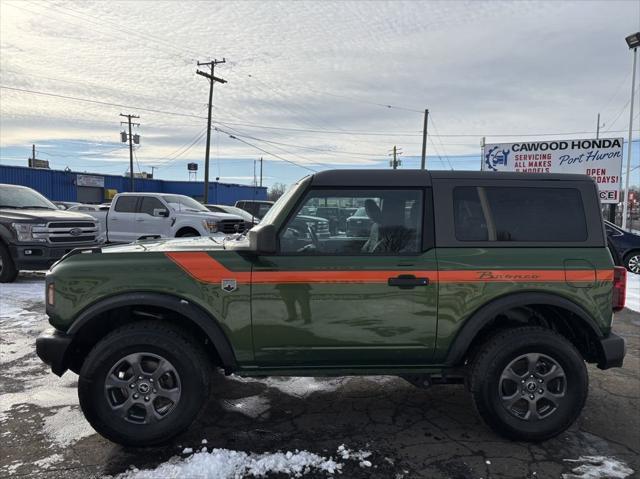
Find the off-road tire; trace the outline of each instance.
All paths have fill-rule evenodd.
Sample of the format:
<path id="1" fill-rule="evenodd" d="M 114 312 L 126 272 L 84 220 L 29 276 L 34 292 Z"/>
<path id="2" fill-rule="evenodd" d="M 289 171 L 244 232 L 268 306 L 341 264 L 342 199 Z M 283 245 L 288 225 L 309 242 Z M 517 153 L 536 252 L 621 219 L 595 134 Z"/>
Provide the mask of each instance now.
<path id="1" fill-rule="evenodd" d="M 579 416 L 584 406 L 588 393 L 588 376 L 584 360 L 572 343 L 558 333 L 542 327 L 528 326 L 503 330 L 488 338 L 483 345 L 471 364 L 470 377 L 470 388 L 476 410 L 486 423 L 497 433 L 510 439 L 535 442 L 549 439 L 566 430 Z M 512 361 L 528 353 L 538 353 L 549 357 L 562 367 L 566 376 L 565 396 L 552 414 L 536 421 L 531 421 L 517 417 L 504 406 L 501 398 L 500 379 L 505 369 Z"/>
<path id="2" fill-rule="evenodd" d="M 16 278 L 18 274 L 18 270 L 16 269 L 15 264 L 8 249 L 6 245 L 0 242 L 0 258 L 1 262 L 0 273 L 0 283 L 8 283 L 13 282 Z"/>
<path id="3" fill-rule="evenodd" d="M 81 369 L 78 385 L 78 393 L 80 405 L 87 420 L 96 431 L 111 441 L 127 446 L 150 446 L 165 442 L 187 429 L 197 417 L 208 399 L 211 369 L 210 363 L 203 349 L 189 334 L 169 323 L 157 320 L 137 322 L 123 326 L 112 332 L 95 345 L 85 360 Z M 105 389 L 105 381 L 111 370 L 123 358 L 129 355 L 142 352 L 157 355 L 169 361 L 179 376 L 180 386 L 180 396 L 173 408 L 167 415 L 157 422 L 149 424 L 132 424 L 116 414 L 109 403 Z"/>

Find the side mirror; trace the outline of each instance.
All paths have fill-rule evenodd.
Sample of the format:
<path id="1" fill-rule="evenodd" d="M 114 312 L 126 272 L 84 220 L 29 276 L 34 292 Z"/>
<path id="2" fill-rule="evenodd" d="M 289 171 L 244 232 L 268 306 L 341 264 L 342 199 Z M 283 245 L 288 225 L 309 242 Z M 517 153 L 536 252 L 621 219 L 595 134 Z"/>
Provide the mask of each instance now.
<path id="1" fill-rule="evenodd" d="M 276 237 L 276 230 L 273 224 L 259 224 L 248 231 L 247 236 L 249 240 L 250 248 L 253 251 L 260 254 L 274 254 L 276 251 L 277 238 Z"/>
<path id="2" fill-rule="evenodd" d="M 168 210 L 159 208 L 153 210 L 153 216 L 156 217 L 168 217 L 169 215 L 169 214 Z"/>

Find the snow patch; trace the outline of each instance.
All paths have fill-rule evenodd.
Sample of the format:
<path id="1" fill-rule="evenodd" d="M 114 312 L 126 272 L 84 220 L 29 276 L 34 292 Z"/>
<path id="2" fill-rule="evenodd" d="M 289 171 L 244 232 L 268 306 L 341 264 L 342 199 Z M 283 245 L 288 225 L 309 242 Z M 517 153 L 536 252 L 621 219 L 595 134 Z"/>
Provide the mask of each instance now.
<path id="1" fill-rule="evenodd" d="M 257 418 L 261 416 L 270 409 L 270 404 L 268 399 L 258 395 L 254 395 L 234 400 L 225 400 L 222 405 L 224 409 L 228 411 L 241 413 L 252 418 Z M 205 439 L 203 443 L 207 444 Z"/>
<path id="2" fill-rule="evenodd" d="M 628 271 L 627 272 L 626 299 L 626 306 L 627 308 L 640 313 L 640 274 L 635 274 Z"/>
<path id="3" fill-rule="evenodd" d="M 81 412 L 78 408 L 66 406 L 60 409 L 51 416 L 45 418 L 44 423 L 44 431 L 56 444 L 62 447 L 68 446 L 84 438 L 96 433 L 86 420 Z"/>
<path id="4" fill-rule="evenodd" d="M 51 466 L 60 462 L 64 461 L 64 456 L 60 454 L 54 454 L 48 457 L 34 462 L 33 464 L 37 467 L 43 469 L 47 469 Z"/>
<path id="5" fill-rule="evenodd" d="M 562 474 L 563 479 L 624 479 L 632 475 L 635 472 L 627 466 L 627 464 L 614 458 L 602 456 L 582 456 L 577 459 L 565 459 L 566 462 L 583 463 L 577 467 L 573 468 L 571 473 Z"/>
<path id="6" fill-rule="evenodd" d="M 262 477 L 268 474 L 285 474 L 295 477 L 301 477 L 305 474 L 318 471 L 334 474 L 341 472 L 342 465 L 330 458 L 328 459 L 307 451 L 283 452 L 256 454 L 223 449 L 214 449 L 210 452 L 198 452 L 185 459 L 175 457 L 153 469 L 128 471 L 117 476 L 117 479 L 175 479 L 187 477 L 199 477 L 211 479 L 237 479 L 243 477 Z"/>

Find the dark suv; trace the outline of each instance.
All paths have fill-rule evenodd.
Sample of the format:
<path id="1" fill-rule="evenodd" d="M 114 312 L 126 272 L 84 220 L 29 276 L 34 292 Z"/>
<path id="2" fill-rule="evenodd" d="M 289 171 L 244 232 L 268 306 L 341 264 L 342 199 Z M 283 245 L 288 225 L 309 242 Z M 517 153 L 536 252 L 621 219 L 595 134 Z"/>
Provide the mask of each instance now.
<path id="1" fill-rule="evenodd" d="M 98 231 L 94 218 L 85 214 L 61 210 L 39 193 L 27 187 L 4 184 L 0 184 L 0 283 L 12 282 L 21 269 L 36 270 L 48 269 L 52 264 L 74 248 L 97 245 Z"/>
<path id="2" fill-rule="evenodd" d="M 615 268 L 606 243 L 596 184 L 590 177 L 579 175 L 369 170 L 324 171 L 302 179 L 278 200 L 246 237 L 216 242 L 206 238 L 163 240 L 91 250 L 91 254 L 71 254 L 53 267 L 46 279 L 47 313 L 53 328 L 37 340 L 37 354 L 59 375 L 70 369 L 79 373 L 79 403 L 90 424 L 107 438 L 126 445 L 158 444 L 188 428 L 208 399 L 211 367 L 244 376 L 398 375 L 419 386 L 465 383 L 481 416 L 498 433 L 517 440 L 539 441 L 555 436 L 571 425 L 580 414 L 588 394 L 587 362 L 604 369 L 621 366 L 625 353 L 624 340 L 612 332 L 613 313 L 625 305 L 625 269 Z M 312 204 L 363 204 L 371 226 L 357 237 L 343 232 L 322 236 L 312 227 L 298 228 Z"/>

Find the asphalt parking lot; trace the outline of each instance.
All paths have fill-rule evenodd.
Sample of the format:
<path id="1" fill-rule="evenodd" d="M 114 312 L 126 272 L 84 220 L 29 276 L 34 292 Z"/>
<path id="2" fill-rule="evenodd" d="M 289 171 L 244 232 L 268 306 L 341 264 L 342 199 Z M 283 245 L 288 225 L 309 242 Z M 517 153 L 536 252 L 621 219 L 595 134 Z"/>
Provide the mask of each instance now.
<path id="1" fill-rule="evenodd" d="M 489 431 L 475 414 L 471 400 L 462 386 L 442 386 L 422 391 L 397 378 L 274 378 L 258 380 L 215 375 L 214 394 L 200 420 L 189 431 L 162 448 L 128 449 L 109 442 L 94 433 L 79 411 L 75 389 L 76 376 L 69 374 L 60 379 L 52 375 L 33 353 L 33 340 L 46 325 L 40 275 L 22 275 L 16 283 L 0 286 L 0 345 L 2 349 L 0 376 L 0 476 L 52 478 L 63 477 L 80 478 L 114 476 L 133 469 L 155 468 L 159 463 L 186 457 L 183 449 L 220 448 L 237 451 L 253 452 L 306 450 L 324 457 L 334 456 L 340 444 L 354 450 L 370 451 L 369 464 L 351 460 L 343 461 L 342 478 L 514 478 L 636 477 L 632 471 L 621 475 L 580 475 L 610 467 L 640 472 L 640 314 L 627 309 L 615 316 L 614 329 L 627 339 L 627 355 L 624 368 L 601 371 L 590 365 L 590 394 L 582 416 L 566 433 L 542 444 L 507 442 Z M 303 477 L 328 477 L 326 472 L 311 471 Z M 602 456 L 588 462 L 584 456 Z M 274 473 L 267 477 L 288 477 Z"/>

